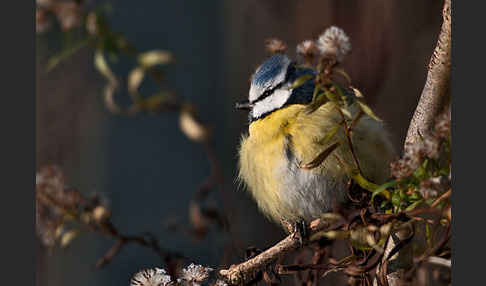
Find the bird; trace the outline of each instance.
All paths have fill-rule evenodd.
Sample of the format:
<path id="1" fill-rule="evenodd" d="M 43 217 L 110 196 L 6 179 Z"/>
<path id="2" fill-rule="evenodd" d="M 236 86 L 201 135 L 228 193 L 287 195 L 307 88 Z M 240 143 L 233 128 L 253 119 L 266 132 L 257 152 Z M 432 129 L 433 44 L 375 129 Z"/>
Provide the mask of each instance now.
<path id="1" fill-rule="evenodd" d="M 363 175 L 369 180 L 378 184 L 384 183 L 389 177 L 389 165 L 395 153 L 388 133 L 383 122 L 378 121 L 365 114 L 352 129 L 352 142 L 354 147 L 355 158 L 348 144 L 341 144 L 318 166 L 312 169 L 302 168 L 302 165 L 313 161 L 317 156 L 336 142 L 345 142 L 346 136 L 343 127 L 338 130 L 329 142 L 323 142 L 323 138 L 337 125 L 342 123 L 342 116 L 331 102 L 325 103 L 312 112 L 307 112 L 307 108 L 312 101 L 315 84 L 315 80 L 309 80 L 294 88 L 293 83 L 303 75 L 317 76 L 313 69 L 300 66 L 286 55 L 280 53 L 270 57 L 261 64 L 252 75 L 248 99 L 236 104 L 237 109 L 247 110 L 249 122 L 248 132 L 242 135 L 238 152 L 238 181 L 245 186 L 265 216 L 289 231 L 289 224 L 308 223 L 347 201 L 347 187 L 351 177 L 339 161 L 340 160 L 352 165 L 356 157 Z M 350 112 L 354 119 L 360 110 L 356 103 L 349 105 Z"/>

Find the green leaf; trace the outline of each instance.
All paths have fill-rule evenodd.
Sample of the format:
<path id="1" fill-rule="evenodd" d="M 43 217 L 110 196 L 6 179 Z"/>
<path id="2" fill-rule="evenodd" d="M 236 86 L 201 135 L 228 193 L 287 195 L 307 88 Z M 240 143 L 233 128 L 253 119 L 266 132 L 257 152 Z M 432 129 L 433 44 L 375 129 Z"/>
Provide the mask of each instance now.
<path id="1" fill-rule="evenodd" d="M 420 194 L 418 192 L 414 191 L 413 193 L 409 195 L 408 199 L 411 201 L 415 201 L 420 200 L 422 199 Z"/>
<path id="2" fill-rule="evenodd" d="M 333 83 L 333 85 L 335 88 L 339 97 L 342 97 L 340 98 L 344 101 L 346 101 L 346 97 L 344 93 L 343 92 L 342 87 L 335 83 Z"/>
<path id="3" fill-rule="evenodd" d="M 364 189 L 368 191 L 372 192 L 378 188 L 379 186 L 369 181 L 363 176 L 362 175 L 359 170 L 352 167 L 344 161 L 337 156 L 336 157 L 337 159 L 340 164 L 345 170 L 348 175 L 360 186 Z M 386 199 L 390 199 L 390 194 L 388 191 L 384 190 L 379 194 L 385 197 Z"/>
<path id="4" fill-rule="evenodd" d="M 369 181 L 356 169 L 353 172 L 352 178 L 363 188 L 368 191 L 372 192 L 379 187 L 379 186 Z M 385 197 L 387 196 L 385 192 L 382 192 Z"/>
<path id="5" fill-rule="evenodd" d="M 337 124 L 329 130 L 326 134 L 318 143 L 323 145 L 329 142 L 335 135 L 342 126 L 342 125 Z"/>
<path id="6" fill-rule="evenodd" d="M 399 193 L 400 198 L 402 201 L 407 199 L 407 194 L 401 189 L 400 188 Z"/>
<path id="7" fill-rule="evenodd" d="M 374 114 L 370 107 L 360 100 L 357 100 L 357 102 L 363 112 L 364 112 L 369 116 L 376 120 L 377 121 L 382 121 L 379 117 Z"/>
<path id="8" fill-rule="evenodd" d="M 425 202 L 426 204 L 431 205 L 434 203 L 435 199 L 433 198 L 429 199 L 428 198 Z"/>
<path id="9" fill-rule="evenodd" d="M 432 233 L 430 227 L 431 226 L 427 223 L 425 223 L 425 231 L 426 241 L 429 247 L 432 247 Z"/>
<path id="10" fill-rule="evenodd" d="M 391 198 L 392 204 L 396 207 L 400 207 L 401 201 L 400 194 L 399 194 L 400 192 L 399 191 L 395 191 L 395 193 L 394 191 Z"/>
<path id="11" fill-rule="evenodd" d="M 389 201 L 385 200 L 383 200 L 380 205 L 380 208 L 384 208 L 388 205 Z"/>
<path id="12" fill-rule="evenodd" d="M 339 102 L 339 97 L 330 91 L 329 90 L 325 90 L 324 92 L 327 98 L 331 101 L 337 103 Z"/>
<path id="13" fill-rule="evenodd" d="M 425 200 L 420 200 L 416 201 L 410 205 L 404 210 L 406 211 L 411 211 L 416 208 L 419 204 L 420 204 Z"/>
<path id="14" fill-rule="evenodd" d="M 323 95 L 325 94 L 319 94 L 316 99 L 308 105 L 306 107 L 306 113 L 309 114 L 315 111 L 321 106 L 328 102 L 327 97 Z"/>
<path id="15" fill-rule="evenodd" d="M 387 188 L 389 188 L 397 185 L 401 183 L 401 181 L 395 180 L 396 181 L 391 181 L 381 185 L 372 192 L 371 203 L 374 200 L 375 196 L 381 194 L 387 190 Z"/>
<path id="16" fill-rule="evenodd" d="M 313 94 L 312 101 L 312 103 L 315 102 L 317 96 L 321 88 L 319 84 L 316 84 L 315 87 Z"/>
<path id="17" fill-rule="evenodd" d="M 305 74 L 296 79 L 288 89 L 290 89 L 288 90 L 294 89 L 302 85 L 315 76 L 311 74 Z"/>
<path id="18" fill-rule="evenodd" d="M 414 177 L 418 180 L 421 181 L 427 178 L 427 168 L 429 163 L 429 159 L 425 158 L 421 165 L 414 171 L 413 176 Z"/>
<path id="19" fill-rule="evenodd" d="M 355 102 L 356 98 L 353 93 L 349 92 L 344 92 L 342 87 L 336 83 L 332 83 L 332 84 L 335 89 L 337 93 L 337 94 L 341 99 L 342 106 L 348 107 Z"/>

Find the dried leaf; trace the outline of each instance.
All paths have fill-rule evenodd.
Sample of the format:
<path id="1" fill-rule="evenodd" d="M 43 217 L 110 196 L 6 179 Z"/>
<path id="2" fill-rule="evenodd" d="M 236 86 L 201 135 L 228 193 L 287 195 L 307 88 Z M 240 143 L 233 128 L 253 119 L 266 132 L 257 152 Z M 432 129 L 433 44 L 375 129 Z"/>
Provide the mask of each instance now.
<path id="1" fill-rule="evenodd" d="M 201 142 L 205 141 L 208 137 L 209 133 L 206 127 L 199 122 L 194 116 L 193 112 L 186 109 L 181 111 L 180 116 L 180 127 L 184 134 L 190 139 L 197 142 Z"/>
<path id="2" fill-rule="evenodd" d="M 100 205 L 96 207 L 95 207 L 93 211 L 92 210 L 92 215 L 96 222 L 100 223 L 105 221 L 111 217 L 111 211 L 105 207 Z"/>
<path id="3" fill-rule="evenodd" d="M 343 219 L 343 218 L 340 214 L 334 213 L 324 213 L 320 215 L 320 217 L 321 219 L 329 222 L 332 221 L 337 221 Z"/>
<path id="4" fill-rule="evenodd" d="M 289 90 L 294 89 L 302 85 L 314 77 L 312 74 L 306 74 L 301 76 L 294 81 L 290 87 L 288 87 Z"/>
<path id="5" fill-rule="evenodd" d="M 171 53 L 167 51 L 163 50 L 153 50 L 151 51 L 145 52 L 140 54 L 138 58 L 138 62 L 140 63 L 143 68 L 149 68 L 156 65 L 161 65 L 170 63 L 173 59 Z"/>
<path id="6" fill-rule="evenodd" d="M 445 207 L 443 212 L 443 216 L 449 221 L 451 221 L 451 206 L 449 205 Z"/>
<path id="7" fill-rule="evenodd" d="M 277 38 L 270 38 L 265 40 L 265 47 L 267 51 L 271 54 L 284 53 L 287 49 L 287 45 L 281 40 Z"/>
<path id="8" fill-rule="evenodd" d="M 114 98 L 114 94 L 117 88 L 113 85 L 109 84 L 105 87 L 104 92 L 104 99 L 105 105 L 109 111 L 116 114 L 120 113 L 122 111 L 120 107 L 116 104 Z"/>
<path id="9" fill-rule="evenodd" d="M 382 225 L 379 230 L 381 235 L 383 236 L 387 236 L 390 232 L 392 227 L 392 223 L 388 223 L 383 225 Z"/>
<path id="10" fill-rule="evenodd" d="M 138 93 L 137 90 L 143 80 L 145 73 L 144 69 L 140 67 L 137 67 L 130 72 L 128 78 L 128 89 L 132 97 L 135 98 Z"/>
<path id="11" fill-rule="evenodd" d="M 340 110 L 343 114 L 344 115 L 349 119 L 352 119 L 352 116 L 351 112 L 344 108 L 340 108 Z"/>
<path id="12" fill-rule="evenodd" d="M 322 152 L 313 160 L 309 163 L 302 165 L 300 165 L 300 168 L 307 169 L 312 169 L 318 167 L 340 144 L 341 143 L 337 142 L 328 147 Z"/>
<path id="13" fill-rule="evenodd" d="M 353 90 L 353 91 L 356 97 L 360 98 L 364 98 L 363 94 L 357 89 L 353 87 L 350 88 Z"/>
<path id="14" fill-rule="evenodd" d="M 94 59 L 95 68 L 109 81 L 111 85 L 117 86 L 118 84 L 117 80 L 115 76 L 108 65 L 108 64 L 104 56 L 102 51 L 98 49 L 95 53 L 95 61 Z"/>
<path id="15" fill-rule="evenodd" d="M 71 230 L 69 231 L 64 233 L 61 238 L 60 245 L 63 248 L 67 247 L 72 240 L 73 240 L 78 236 L 79 232 L 78 230 Z"/>
<path id="16" fill-rule="evenodd" d="M 376 120 L 377 121 L 382 121 L 379 117 L 374 114 L 370 107 L 366 105 L 366 104 L 359 100 L 357 100 L 357 102 L 363 112 L 364 112 L 369 116 Z"/>
<path id="17" fill-rule="evenodd" d="M 330 231 L 321 231 L 314 234 L 309 238 L 310 241 L 314 241 L 324 237 L 331 239 L 340 239 L 349 237 L 349 233 L 345 231 L 336 231 L 332 230 Z"/>
<path id="18" fill-rule="evenodd" d="M 196 239 L 200 240 L 201 239 L 205 237 L 208 231 L 209 226 L 210 222 L 209 218 L 205 215 L 198 202 L 194 201 L 193 200 L 190 204 L 189 209 L 189 217 L 192 227 L 192 233 Z"/>
<path id="19" fill-rule="evenodd" d="M 55 230 L 54 235 L 56 239 L 57 239 L 63 235 L 64 231 L 64 225 L 62 224 L 60 225 L 58 225 Z"/>
<path id="20" fill-rule="evenodd" d="M 160 110 L 161 106 L 168 100 L 168 93 L 162 92 L 164 93 L 158 93 L 154 95 L 147 98 L 139 99 L 137 99 L 137 105 L 141 107 L 142 109 L 151 111 L 155 112 L 159 110 Z"/>

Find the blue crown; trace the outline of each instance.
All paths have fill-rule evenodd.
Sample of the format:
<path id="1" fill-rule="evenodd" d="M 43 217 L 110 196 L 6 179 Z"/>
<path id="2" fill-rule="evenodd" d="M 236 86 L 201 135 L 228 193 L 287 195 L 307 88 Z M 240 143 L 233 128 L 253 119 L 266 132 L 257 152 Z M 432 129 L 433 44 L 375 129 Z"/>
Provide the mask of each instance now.
<path id="1" fill-rule="evenodd" d="M 272 80 L 282 75 L 283 73 L 284 77 L 288 67 L 291 63 L 290 59 L 286 56 L 282 54 L 276 54 L 265 61 L 258 69 L 254 75 L 251 84 L 254 85 L 263 85 L 267 82 Z"/>

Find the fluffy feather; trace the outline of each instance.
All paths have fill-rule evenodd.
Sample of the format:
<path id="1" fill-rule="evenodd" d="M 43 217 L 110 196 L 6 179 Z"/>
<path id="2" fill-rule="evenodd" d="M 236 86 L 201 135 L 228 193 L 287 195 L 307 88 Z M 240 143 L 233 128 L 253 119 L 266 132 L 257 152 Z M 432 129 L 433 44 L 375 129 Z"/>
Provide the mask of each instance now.
<path id="1" fill-rule="evenodd" d="M 347 177 L 346 172 L 342 169 L 333 155 L 336 155 L 353 165 L 353 159 L 347 144 L 342 144 L 317 168 L 310 170 L 298 168 L 299 163 L 308 163 L 327 147 L 338 140 L 344 141 L 345 136 L 341 129 L 327 145 L 320 142 L 329 130 L 341 121 L 341 118 L 331 103 L 327 103 L 311 114 L 304 112 L 305 105 L 293 104 L 277 110 L 263 118 L 251 123 L 248 136 L 242 137 L 239 155 L 239 178 L 243 181 L 265 215 L 279 223 L 284 219 L 290 222 L 303 220 L 308 222 L 317 217 L 322 213 L 330 211 L 334 204 L 345 201 Z M 354 129 L 353 140 L 358 159 L 365 176 L 376 183 L 383 183 L 388 177 L 388 165 L 393 155 L 393 149 L 383 125 L 367 116 L 363 117 Z M 357 112 L 355 107 L 353 113 Z"/>

